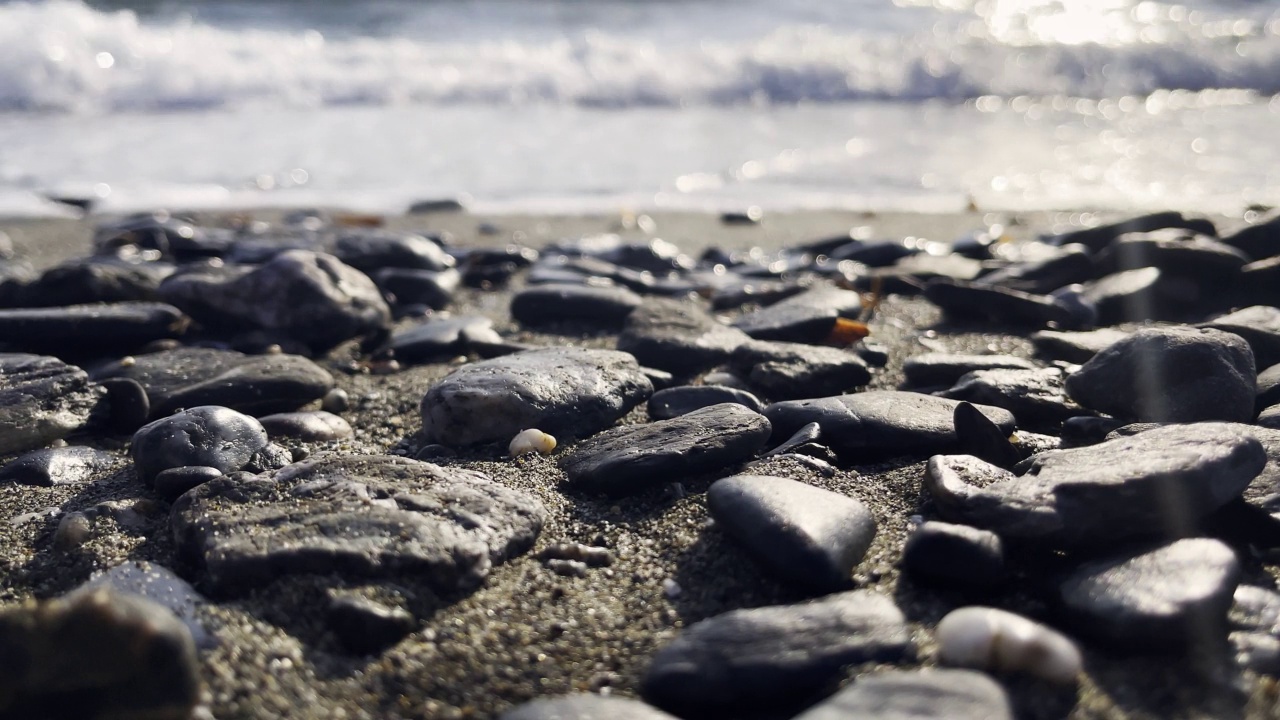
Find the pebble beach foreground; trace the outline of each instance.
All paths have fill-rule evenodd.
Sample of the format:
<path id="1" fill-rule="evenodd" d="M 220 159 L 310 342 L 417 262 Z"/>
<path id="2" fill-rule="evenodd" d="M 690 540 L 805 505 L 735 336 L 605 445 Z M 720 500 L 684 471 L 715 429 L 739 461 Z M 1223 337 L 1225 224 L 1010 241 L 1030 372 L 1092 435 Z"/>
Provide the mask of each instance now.
<path id="1" fill-rule="evenodd" d="M 157 215 L 88 222 L 8 222 L 0 269 L 0 658 L 0 717 L 303 718 L 841 718 L 1275 717 L 1280 711 L 1280 593 L 1275 588 L 1280 522 L 1280 219 L 1254 212 L 1244 221 L 1164 213 L 1134 218 L 808 215 L 773 217 L 474 218 L 463 213 L 386 219 L 320 213 L 186 218 Z"/>

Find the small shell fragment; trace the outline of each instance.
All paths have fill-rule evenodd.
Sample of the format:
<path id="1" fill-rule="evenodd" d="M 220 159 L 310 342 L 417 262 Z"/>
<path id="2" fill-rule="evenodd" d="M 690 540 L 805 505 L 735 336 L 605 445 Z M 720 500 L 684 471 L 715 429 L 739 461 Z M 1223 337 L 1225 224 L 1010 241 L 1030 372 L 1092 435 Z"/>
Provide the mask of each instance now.
<path id="1" fill-rule="evenodd" d="M 957 609 L 943 618 L 937 626 L 936 636 L 939 646 L 939 661 L 946 665 L 991 671 L 1028 674 L 1054 683 L 1073 684 L 1082 669 L 1082 659 L 1080 651 L 1071 639 L 1046 626 L 1016 614 L 994 608 L 974 606 Z"/>
<path id="2" fill-rule="evenodd" d="M 514 437 L 509 446 L 509 453 L 512 457 L 516 457 L 535 452 L 546 455 L 551 453 L 556 448 L 557 442 L 554 436 L 537 429 L 533 428 L 523 430 Z"/>

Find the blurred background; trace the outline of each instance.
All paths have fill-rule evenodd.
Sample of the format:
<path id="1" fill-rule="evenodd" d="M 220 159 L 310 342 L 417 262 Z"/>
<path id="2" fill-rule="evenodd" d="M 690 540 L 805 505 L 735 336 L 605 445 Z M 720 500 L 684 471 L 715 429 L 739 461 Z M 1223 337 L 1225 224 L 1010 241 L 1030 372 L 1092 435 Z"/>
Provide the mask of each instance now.
<path id="1" fill-rule="evenodd" d="M 631 209 L 839 208 L 919 211 L 1069 209 L 1173 209 L 1238 213 L 1248 206 L 1280 204 L 1280 6 L 1273 2 L 1193 0 L 1180 4 L 1125 0 L 209 0 L 139 1 L 28 0 L 0 3 L 0 214 L 58 213 L 45 194 L 91 200 L 106 210 L 321 205 L 396 211 L 417 200 L 460 197 L 476 210 L 570 212 Z"/>

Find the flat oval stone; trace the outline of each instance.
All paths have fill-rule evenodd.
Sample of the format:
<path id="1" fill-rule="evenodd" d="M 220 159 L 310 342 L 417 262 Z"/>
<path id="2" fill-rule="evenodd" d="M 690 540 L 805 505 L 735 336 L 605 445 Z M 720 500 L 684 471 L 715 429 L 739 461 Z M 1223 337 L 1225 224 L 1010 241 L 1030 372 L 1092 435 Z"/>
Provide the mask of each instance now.
<path id="1" fill-rule="evenodd" d="M 1220 643 L 1226 634 L 1227 614 L 1241 576 L 1240 565 L 1233 551 L 1220 541 L 1204 538 L 1182 540 L 1136 556 L 1123 556 L 1086 564 L 1065 580 L 1059 587 L 1064 612 L 1080 631 L 1100 641 L 1140 651 L 1155 648 L 1209 647 Z"/>
<path id="2" fill-rule="evenodd" d="M 747 378 L 751 385 L 775 400 L 820 397 L 841 393 L 867 384 L 871 378 L 871 373 L 865 362 L 856 354 L 842 349 L 795 343 L 752 341 L 741 345 L 732 353 L 730 366 Z"/>
<path id="3" fill-rule="evenodd" d="M 696 374 L 727 362 L 735 349 L 750 338 L 740 330 L 721 324 L 699 307 L 686 302 L 652 297 L 631 313 L 617 344 L 619 350 L 630 353 L 642 364 L 684 376 Z"/>
<path id="4" fill-rule="evenodd" d="M 301 356 L 285 354 L 250 355 L 228 350 L 208 348 L 183 347 L 176 349 L 135 356 L 128 360 L 115 362 L 95 369 L 94 379 L 127 378 L 142 384 L 149 400 L 151 416 L 158 419 L 181 409 L 205 405 L 219 405 L 250 414 L 264 414 L 292 410 L 323 397 L 334 385 L 333 377 L 317 364 Z"/>
<path id="5" fill-rule="evenodd" d="M 1255 363 L 1258 368 L 1267 368 L 1280 363 L 1280 308 L 1255 305 L 1216 318 L 1198 326 L 1221 330 L 1244 338 L 1254 353 Z"/>
<path id="6" fill-rule="evenodd" d="M 731 611 L 691 625 L 655 655 L 641 682 L 641 695 L 652 704 L 681 716 L 698 715 L 730 716 L 750 709 L 754 711 L 802 702 L 818 689 L 838 678 L 845 666 L 871 661 L 894 662 L 909 654 L 913 645 L 902 612 L 885 596 L 866 591 L 848 591 L 805 603 Z"/>
<path id="7" fill-rule="evenodd" d="M 188 466 L 206 466 L 215 468 L 224 473 L 234 472 L 246 466 L 254 455 L 269 444 L 267 433 L 256 419 L 225 407 L 200 406 L 155 421 L 143 427 L 134 435 L 130 450 L 141 477 L 149 484 L 163 470 Z"/>
<path id="8" fill-rule="evenodd" d="M 175 539 L 181 549 L 199 561 L 207 585 L 218 593 L 234 594 L 252 590 L 284 574 L 336 574 L 346 579 L 396 577 L 406 573 L 426 581 L 438 593 L 474 590 L 495 566 L 530 549 L 546 521 L 546 510 L 536 497 L 504 486 L 479 473 L 392 456 L 340 456 L 298 462 L 261 479 L 218 478 L 185 494 L 175 503 L 172 516 Z"/>
<path id="9" fill-rule="evenodd" d="M 308 411 L 300 412 L 273 414 L 258 419 L 269 436 L 279 436 L 296 438 L 305 441 L 328 441 L 352 437 L 353 430 L 348 422 L 340 416 L 324 411 Z"/>
<path id="10" fill-rule="evenodd" d="M 437 359 L 447 355 L 456 355 L 467 351 L 472 340 L 484 342 L 501 342 L 502 338 L 493 330 L 493 320 L 478 316 L 460 316 L 447 318 L 434 318 L 405 329 L 397 331 L 391 336 L 388 347 L 395 352 L 395 357 L 401 361 L 416 362 Z"/>
<path id="11" fill-rule="evenodd" d="M 928 669 L 919 671 L 888 671 L 861 677 L 841 691 L 798 716 L 794 720 L 933 720 L 940 718 L 951 720 L 1011 720 L 1015 717 L 1010 699 L 1001 686 L 984 673 L 966 670 Z"/>
<path id="12" fill-rule="evenodd" d="M 0 309 L 0 344 L 11 350 L 83 355 L 89 355 L 117 350 L 128 351 L 159 339 L 179 337 L 185 330 L 188 321 L 177 307 L 160 303 L 127 302 L 46 308 Z"/>
<path id="13" fill-rule="evenodd" d="M 1203 283 L 1228 280 L 1237 276 L 1240 269 L 1251 260 L 1244 252 L 1211 238 L 1181 229 L 1166 229 L 1141 233 L 1128 233 L 1109 244 L 1096 258 L 1103 268 L 1113 272 L 1154 266 L 1164 272 L 1191 277 Z"/>
<path id="14" fill-rule="evenodd" d="M 655 420 L 664 420 L 687 414 L 696 410 L 724 403 L 737 403 L 758 413 L 764 406 L 758 398 L 749 392 L 735 388 L 717 385 L 689 385 L 658 390 L 649 399 L 647 406 L 650 417 Z"/>
<path id="15" fill-rule="evenodd" d="M 923 523 L 909 536 L 903 550 L 902 563 L 905 570 L 914 580 L 936 585 L 966 589 L 992 588 L 1006 579 L 1003 544 L 996 533 L 967 526 L 935 521 Z"/>
<path id="16" fill-rule="evenodd" d="M 560 284 L 545 284 L 527 287 L 512 298 L 510 309 L 512 317 L 523 325 L 536 326 L 554 322 L 575 321 L 607 327 L 621 326 L 633 310 L 642 304 L 642 297 L 625 287 Z"/>
<path id="17" fill-rule="evenodd" d="M 1210 221 L 1197 218 L 1186 219 L 1179 211 L 1163 211 L 1140 216 L 1109 224 L 1063 233 L 1046 238 L 1047 242 L 1056 245 L 1081 244 L 1093 252 L 1099 252 L 1120 237 L 1128 233 L 1147 232 L 1168 228 L 1179 228 L 1216 236 L 1216 231 Z"/>
<path id="18" fill-rule="evenodd" d="M 818 343 L 827 338 L 839 317 L 856 318 L 861 310 L 861 296 L 856 292 L 830 287 L 818 287 L 744 315 L 735 322 L 733 326 L 755 339 L 805 343 Z"/>
<path id="19" fill-rule="evenodd" d="M 707 494 L 708 509 L 720 527 L 772 573 L 786 582 L 820 594 L 850 589 L 852 572 L 864 557 L 876 534 L 876 522 L 867 507 L 858 499 L 785 478 L 753 475 L 737 475 L 713 482 Z"/>
<path id="20" fill-rule="evenodd" d="M 1167 422 L 1196 422 L 1216 420 L 1247 422 L 1254 416 L 1256 370 L 1251 349 L 1239 336 L 1217 330 L 1171 326 L 1142 329 L 1105 349 L 1067 378 L 1066 387 L 1071 397 L 1085 407 L 1118 417 L 1142 421 Z"/>
<path id="21" fill-rule="evenodd" d="M 779 402 L 766 407 L 764 413 L 773 425 L 775 437 L 780 441 L 807 423 L 816 421 L 822 427 L 823 437 L 842 458 L 849 460 L 892 457 L 896 455 L 924 455 L 955 450 L 958 446 L 953 417 L 957 401 L 917 393 L 893 391 L 870 391 L 824 398 Z M 1014 431 L 1014 417 L 1004 409 L 978 405 L 977 409 L 989 418 L 1007 435 Z"/>
<path id="22" fill-rule="evenodd" d="M 676 720 L 672 716 L 642 702 L 626 698 L 588 694 L 579 694 L 553 698 L 545 698 L 534 700 L 514 708 L 499 716 L 499 720 L 600 720 L 605 717 L 611 720 Z"/>
<path id="23" fill-rule="evenodd" d="M 85 427 L 105 393 L 102 389 L 91 384 L 87 374 L 81 369 L 51 357 L 16 353 L 0 353 L 0 455 L 20 452 L 40 447 Z"/>
<path id="24" fill-rule="evenodd" d="M 1012 473 L 969 456 L 934 456 L 927 465 L 924 483 L 944 519 L 991 530 L 1008 539 L 1016 539 L 1066 547 L 1097 546 L 1132 537 L 1176 535 L 1193 532 L 1195 521 L 1234 500 L 1264 468 L 1268 457 L 1259 441 L 1232 424 L 1202 423 L 1191 425 L 1173 425 L 1087 447 L 1043 452 L 1019 464 Z"/>
<path id="25" fill-rule="evenodd" d="M 764 416 L 735 403 L 725 403 L 704 408 L 672 419 L 612 429 L 581 442 L 558 461 L 568 477 L 568 485 L 575 490 L 614 496 L 630 495 L 692 476 L 715 471 L 752 458 L 764 447 L 770 437 L 770 423 Z"/>
<path id="26" fill-rule="evenodd" d="M 153 489 L 160 498 L 172 501 L 186 492 L 194 488 L 223 476 L 223 472 L 214 467 L 194 465 L 168 468 L 157 473 L 151 483 Z"/>
<path id="27" fill-rule="evenodd" d="M 421 305 L 437 310 L 445 309 L 452 301 L 462 281 L 462 275 L 456 270 L 451 269 L 440 271 L 400 268 L 384 268 L 373 272 L 372 277 L 380 289 L 392 296 L 398 306 Z"/>
<path id="28" fill-rule="evenodd" d="M 1092 279 L 1095 273 L 1094 262 L 1087 248 L 1079 245 L 1071 245 L 1060 248 L 1053 248 L 1040 257 L 1016 262 L 986 274 L 976 281 L 981 284 L 995 285 L 1032 294 L 1048 294 L 1060 288 Z"/>
<path id="29" fill-rule="evenodd" d="M 1012 412 L 1021 426 L 1057 429 L 1065 419 L 1087 412 L 1066 396 L 1064 371 L 1055 367 L 1025 370 L 1005 369 L 974 371 L 961 377 L 953 387 L 938 394 L 944 397 L 1003 408 Z"/>
<path id="30" fill-rule="evenodd" d="M 945 387 L 953 384 L 967 373 L 980 370 L 1003 369 L 1033 370 L 1039 368 L 1034 362 L 1018 357 L 1002 355 L 968 355 L 935 352 L 923 354 L 909 358 L 902 364 L 907 387 Z"/>
<path id="31" fill-rule="evenodd" d="M 424 430 L 430 442 L 456 446 L 499 441 L 505 444 L 521 430 L 536 427 L 561 439 L 590 435 L 614 423 L 652 393 L 652 385 L 630 354 L 615 351 L 573 348 L 553 348 L 523 352 L 461 366 L 430 389 L 420 403 Z"/>
<path id="32" fill-rule="evenodd" d="M 354 229 L 345 229 L 329 243 L 329 251 L 345 264 L 369 274 L 383 268 L 401 268 L 440 271 L 452 268 L 456 261 L 437 243 L 421 235 L 409 233 L 393 233 L 381 230 L 361 231 Z"/>
<path id="33" fill-rule="evenodd" d="M 934 280 L 925 285 L 924 297 L 942 309 L 950 316 L 964 318 L 984 318 L 999 322 L 1040 326 L 1052 324 L 1065 329 L 1073 329 L 1077 324 L 1075 315 L 1066 307 L 1056 302 L 1049 296 L 1035 295 L 996 286 L 990 286 L 953 280 Z"/>
<path id="34" fill-rule="evenodd" d="M 331 598 L 326 619 L 327 625 L 347 650 L 359 654 L 373 654 L 388 648 L 415 630 L 417 621 L 412 614 L 400 608 L 392 607 L 359 597 L 337 596 Z"/>
<path id="35" fill-rule="evenodd" d="M 1049 358 L 1078 364 L 1087 362 L 1104 349 L 1129 336 L 1129 332 L 1108 328 L 1100 328 L 1089 331 L 1061 331 L 1043 330 L 1033 333 L 1030 338 L 1039 353 Z"/>
<path id="36" fill-rule="evenodd" d="M 44 271 L 36 281 L 25 286 L 20 293 L 21 305 L 35 307 L 55 307 L 99 303 L 156 301 L 158 285 L 174 270 L 172 264 L 128 262 L 114 258 L 91 257 L 70 260 Z"/>
<path id="37" fill-rule="evenodd" d="M 80 445 L 60 448 L 43 449 L 27 453 L 0 468 L 0 482 L 14 482 L 20 484 L 46 486 L 80 484 L 90 481 L 95 476 L 113 469 L 122 463 L 120 459 L 109 453 Z"/>

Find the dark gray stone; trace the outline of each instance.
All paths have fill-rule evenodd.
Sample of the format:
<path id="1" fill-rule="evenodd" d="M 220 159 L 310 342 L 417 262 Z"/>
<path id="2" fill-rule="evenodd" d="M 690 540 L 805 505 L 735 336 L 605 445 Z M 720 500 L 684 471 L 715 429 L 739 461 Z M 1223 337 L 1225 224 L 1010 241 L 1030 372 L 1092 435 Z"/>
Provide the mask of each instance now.
<path id="1" fill-rule="evenodd" d="M 1029 360 L 1008 355 L 971 355 L 931 352 L 909 358 L 902 364 L 907 387 L 923 388 L 932 387 L 949 387 L 967 373 L 980 370 L 1005 369 L 1033 370 L 1038 368 L 1037 364 Z"/>
<path id="2" fill-rule="evenodd" d="M 944 519 L 991 530 L 1008 539 L 1017 539 L 1064 547 L 1100 545 L 1131 537 L 1184 535 L 1193 531 L 1197 521 L 1238 497 L 1266 465 L 1267 455 L 1259 441 L 1233 424 L 1204 423 L 1193 425 L 1173 425 L 1087 447 L 1043 452 L 1021 462 L 1012 473 L 969 456 L 934 456 L 928 463 L 924 483 Z"/>
<path id="3" fill-rule="evenodd" d="M 1149 232 L 1125 234 L 1113 242 L 1098 255 L 1098 263 L 1108 271 L 1114 272 L 1154 266 L 1163 272 L 1195 278 L 1198 282 L 1215 282 L 1234 278 L 1250 259 L 1245 253 L 1215 239 L 1180 229 L 1166 229 Z"/>
<path id="4" fill-rule="evenodd" d="M 1216 318 L 1198 326 L 1212 328 L 1239 335 L 1248 343 L 1254 354 L 1256 366 L 1260 369 L 1267 368 L 1280 363 L 1280 308 L 1255 305 Z"/>
<path id="5" fill-rule="evenodd" d="M 1273 429 L 1280 429 L 1280 405 L 1274 405 L 1274 406 L 1264 409 L 1259 415 L 1255 422 L 1258 426 Z"/>
<path id="6" fill-rule="evenodd" d="M 323 397 L 334 385 L 333 377 L 325 370 L 303 356 L 284 354 L 249 355 L 229 350 L 185 347 L 133 357 L 96 368 L 93 379 L 128 378 L 142 385 L 148 395 L 151 417 L 160 418 L 182 409 L 204 405 L 219 405 L 250 414 L 266 414 L 292 410 Z"/>
<path id="7" fill-rule="evenodd" d="M 828 338 L 839 317 L 856 318 L 861 310 L 861 297 L 856 292 L 829 287 L 815 288 L 742 316 L 734 323 L 735 327 L 754 339 L 796 342 L 801 343 L 819 343 Z"/>
<path id="8" fill-rule="evenodd" d="M 525 326 L 538 326 L 554 322 L 573 321 L 606 327 L 617 327 L 622 325 L 634 309 L 642 304 L 642 297 L 625 287 L 560 284 L 545 284 L 527 287 L 512 298 L 510 311 L 513 318 Z"/>
<path id="9" fill-rule="evenodd" d="M 274 437 L 278 436 L 294 438 L 305 441 L 331 441 L 351 437 L 354 431 L 348 422 L 339 416 L 323 411 L 307 411 L 305 412 L 281 413 L 262 417 L 259 420 L 268 435 Z"/>
<path id="10" fill-rule="evenodd" d="M 121 465 L 120 459 L 109 453 L 89 447 L 72 446 L 68 447 L 37 450 L 23 455 L 0 468 L 0 482 L 12 482 L 28 485 L 48 486 L 85 483 L 97 476 Z"/>
<path id="11" fill-rule="evenodd" d="M 131 434 L 148 421 L 151 413 L 150 400 L 143 385 L 130 378 L 107 378 L 98 380 L 97 384 L 107 392 L 108 417 L 104 428 L 116 433 Z"/>
<path id="12" fill-rule="evenodd" d="M 779 400 L 820 397 L 841 393 L 867 384 L 872 376 L 865 362 L 856 354 L 842 349 L 797 343 L 750 341 L 739 346 L 730 357 L 730 367 L 748 379 L 750 384 L 772 399 Z"/>
<path id="13" fill-rule="evenodd" d="M 1267 409 L 1280 403 L 1280 363 L 1269 367 L 1259 373 L 1256 379 L 1255 410 L 1260 413 Z"/>
<path id="14" fill-rule="evenodd" d="M 724 310 L 737 308 L 749 303 L 756 303 L 762 305 L 770 305 L 807 291 L 807 286 L 793 282 L 783 282 L 768 280 L 744 280 L 716 288 L 712 293 L 710 298 L 712 310 Z"/>
<path id="15" fill-rule="evenodd" d="M 861 677 L 843 690 L 798 716 L 793 720 L 935 720 L 943 717 L 949 720 L 1011 720 L 1015 717 L 1011 701 L 1001 686 L 984 673 L 968 670 L 928 669 L 920 671 L 888 671 Z"/>
<path id="16" fill-rule="evenodd" d="M 502 342 L 502 338 L 494 331 L 492 320 L 478 316 L 460 316 L 440 319 L 433 318 L 393 334 L 388 345 L 399 361 L 413 362 L 437 360 L 444 356 L 451 356 L 467 352 L 472 341 L 489 342 Z"/>
<path id="17" fill-rule="evenodd" d="M 1002 468 L 1010 468 L 1022 458 L 1018 450 L 1004 432 L 990 419 L 969 402 L 961 402 L 955 408 L 953 415 L 954 426 L 960 452 L 973 456 Z"/>
<path id="18" fill-rule="evenodd" d="M 1087 563 L 1060 584 L 1061 601 L 1066 616 L 1081 632 L 1103 642 L 1139 651 L 1161 648 L 1214 647 L 1225 637 L 1228 611 L 1241 576 L 1241 570 L 1234 552 L 1222 542 L 1204 537 L 1182 540 L 1136 556 L 1124 556 Z"/>
<path id="19" fill-rule="evenodd" d="M 1212 236 L 1217 234 L 1213 224 L 1207 220 L 1195 218 L 1191 219 L 1185 218 L 1180 212 L 1166 211 L 1141 216 L 1110 224 L 1078 230 L 1052 236 L 1045 240 L 1052 244 L 1062 246 L 1073 244 L 1082 244 L 1095 254 L 1126 233 L 1147 232 L 1168 228 L 1177 228 L 1186 229 Z"/>
<path id="20" fill-rule="evenodd" d="M 650 298 L 629 316 L 624 330 L 618 339 L 618 349 L 633 354 L 642 365 L 668 371 L 679 376 L 693 375 L 727 362 L 735 349 L 750 338 L 738 329 L 723 325 L 696 305 L 675 300 Z"/>
<path id="21" fill-rule="evenodd" d="M 384 231 L 365 231 L 345 230 L 328 244 L 330 253 L 342 262 L 366 274 L 371 274 L 383 268 L 415 269 L 439 272 L 453 267 L 456 260 L 435 242 L 421 235 L 391 233 Z"/>
<path id="22" fill-rule="evenodd" d="M 19 295 L 20 303 L 25 306 L 40 307 L 157 300 L 157 290 L 160 284 L 174 269 L 171 264 L 132 262 L 109 258 L 91 258 L 72 259 L 44 271 L 38 279 L 24 287 Z"/>
<path id="23" fill-rule="evenodd" d="M 1003 408 L 1012 412 L 1020 426 L 1057 428 L 1066 419 L 1086 412 L 1066 395 L 1064 370 L 1054 367 L 1026 370 L 999 369 L 975 371 L 962 376 L 954 386 L 939 394 L 944 397 Z"/>
<path id="24" fill-rule="evenodd" d="M 173 467 L 160 471 L 151 481 L 152 488 L 159 497 L 172 501 L 193 488 L 218 478 L 224 475 L 222 471 L 214 467 L 195 465 Z"/>
<path id="25" fill-rule="evenodd" d="M 845 666 L 871 661 L 894 662 L 911 653 L 910 633 L 902 614 L 889 598 L 872 592 L 851 591 L 800 604 L 736 610 L 694 624 L 656 654 L 640 685 L 644 699 L 677 715 L 714 715 L 720 717 L 800 702 L 839 678 Z"/>
<path id="26" fill-rule="evenodd" d="M 506 443 L 523 429 L 536 428 L 562 439 L 587 436 L 611 425 L 652 393 L 652 386 L 631 355 L 618 351 L 572 348 L 553 348 L 523 352 L 465 365 L 448 375 L 425 394 L 420 406 L 424 430 L 429 441 L 454 446 L 498 441 Z"/>
<path id="27" fill-rule="evenodd" d="M 534 496 L 499 485 L 480 473 L 392 456 L 343 456 L 296 463 L 262 479 L 218 478 L 185 494 L 174 504 L 172 522 L 178 546 L 200 562 L 207 585 L 219 593 L 232 594 L 254 589 L 284 574 L 332 574 L 348 579 L 390 577 L 408 573 L 429 583 L 435 591 L 446 594 L 474 590 L 495 566 L 530 549 L 545 522 L 546 510 Z"/>
<path id="28" fill-rule="evenodd" d="M 1049 358 L 1079 364 L 1087 362 L 1104 349 L 1129 336 L 1129 332 L 1108 328 L 1100 328 L 1095 330 L 1073 332 L 1044 330 L 1033 333 L 1030 338 L 1039 353 Z"/>
<path id="29" fill-rule="evenodd" d="M 0 346 L 16 351 L 46 352 L 71 356 L 84 356 L 115 351 L 129 351 L 155 340 L 178 337 L 185 331 L 188 321 L 177 307 L 160 303 L 129 302 L 70 306 L 53 308 L 31 308 L 0 310 Z"/>
<path id="30" fill-rule="evenodd" d="M 87 374 L 82 370 L 51 357 L 13 353 L 0 353 L 0 454 L 9 454 L 38 448 L 83 428 L 89 423 L 91 413 L 106 394 L 102 389 L 91 384 Z"/>
<path id="31" fill-rule="evenodd" d="M 1256 261 L 1280 255 L 1280 211 L 1274 210 L 1267 215 L 1241 228 L 1232 234 L 1222 238 L 1222 242 L 1244 252 Z"/>
<path id="32" fill-rule="evenodd" d="M 909 536 L 903 550 L 902 563 L 904 569 L 915 581 L 947 587 L 970 589 L 988 589 L 998 585 L 1007 578 L 1003 545 L 999 536 L 992 532 L 964 525 L 931 521 L 923 524 Z"/>
<path id="33" fill-rule="evenodd" d="M 764 406 L 756 396 L 749 392 L 735 388 L 717 385 L 692 385 L 669 388 L 655 392 L 649 399 L 647 407 L 651 420 L 665 420 L 687 414 L 696 410 L 723 403 L 736 403 L 756 412 L 760 412 Z"/>
<path id="34" fill-rule="evenodd" d="M 207 601 L 191 585 L 167 568 L 144 561 L 128 561 L 104 571 L 96 573 L 80 588 L 109 587 L 119 592 L 140 596 L 169 610 L 188 628 L 197 647 L 202 649 L 214 646 L 217 641 L 197 616 L 197 609 Z"/>
<path id="35" fill-rule="evenodd" d="M 764 413 L 773 425 L 775 438 L 786 438 L 806 423 L 817 422 L 821 426 L 824 438 L 843 459 L 853 461 L 872 458 L 884 458 L 907 454 L 919 456 L 954 451 L 959 447 L 953 417 L 958 401 L 916 393 L 895 391 L 870 391 L 860 393 L 808 400 L 778 402 L 766 407 Z M 975 406 L 1007 435 L 1014 431 L 1014 418 L 1007 410 L 985 406 Z"/>
<path id="36" fill-rule="evenodd" d="M 1124 322 L 1169 318 L 1176 314 L 1164 307 L 1165 283 L 1160 269 L 1150 267 L 1116 273 L 1085 284 L 1083 295 L 1096 308 L 1099 325 L 1112 325 Z"/>
<path id="37" fill-rule="evenodd" d="M 1280 306 L 1280 254 L 1251 263 L 1243 268 L 1239 280 L 1240 295 L 1248 304 L 1258 304 L 1270 306 Z"/>
<path id="38" fill-rule="evenodd" d="M 1052 324 L 1064 329 L 1074 329 L 1079 324 L 1074 313 L 1067 307 L 1048 296 L 1035 295 L 1005 288 L 951 280 L 932 280 L 925 286 L 924 297 L 942 309 L 950 317 L 965 319 L 987 319 L 991 321 L 1022 325 L 1042 326 Z"/>
<path id="39" fill-rule="evenodd" d="M 437 310 L 446 308 L 452 301 L 462 281 L 462 275 L 456 270 L 433 271 L 429 270 L 396 268 L 384 268 L 373 273 L 372 277 L 379 288 L 393 298 L 396 304 L 401 307 L 416 305 L 428 307 Z"/>
<path id="40" fill-rule="evenodd" d="M 677 720 L 670 715 L 639 701 L 620 697 L 589 694 L 579 694 L 553 698 L 545 698 L 534 700 L 514 708 L 499 716 L 500 720 Z"/>
<path id="41" fill-rule="evenodd" d="M 363 598 L 347 596 L 335 596 L 330 599 L 326 621 L 329 628 L 348 651 L 362 655 L 375 654 L 395 644 L 417 628 L 417 619 L 404 609 L 388 606 Z"/>
<path id="42" fill-rule="evenodd" d="M 619 496 L 633 494 L 689 477 L 715 471 L 749 459 L 758 453 L 769 440 L 770 424 L 766 417 L 735 403 L 726 403 L 701 409 L 675 418 L 638 425 L 615 428 L 581 442 L 559 460 L 572 488 L 583 492 Z"/>
<path id="43" fill-rule="evenodd" d="M 785 478 L 753 475 L 737 475 L 713 482 L 707 494 L 708 509 L 721 528 L 769 571 L 783 581 L 818 595 L 852 588 L 852 572 L 862 560 L 875 537 L 877 525 L 869 510 L 858 499 Z"/>
<path id="44" fill-rule="evenodd" d="M 1256 373 L 1252 352 L 1246 342 L 1238 336 L 1217 330 L 1172 326 L 1142 329 L 1105 349 L 1067 378 L 1066 387 L 1071 397 L 1085 407 L 1121 418 L 1161 422 L 1192 422 L 1216 420 L 1248 422 L 1254 415 Z"/>
<path id="45" fill-rule="evenodd" d="M 1073 245 L 1060 248 L 1053 248 L 1042 257 L 1016 262 L 986 274 L 976 280 L 981 284 L 995 285 L 1032 294 L 1048 294 L 1060 288 L 1092 279 L 1095 273 L 1094 262 L 1087 248 L 1080 245 Z"/>
<path id="46" fill-rule="evenodd" d="M 143 427 L 134 435 L 130 450 L 140 477 L 149 484 L 164 470 L 189 466 L 209 466 L 225 473 L 235 472 L 248 465 L 253 456 L 269 444 L 267 433 L 256 419 L 224 407 L 214 406 L 199 406 L 156 421 Z"/>
<path id="47" fill-rule="evenodd" d="M 153 255 L 182 262 L 224 255 L 237 239 L 232 231 L 198 226 L 163 211 L 132 216 L 116 221 L 98 224 L 92 240 L 96 255 L 114 255 L 124 257 L 138 257 Z"/>

